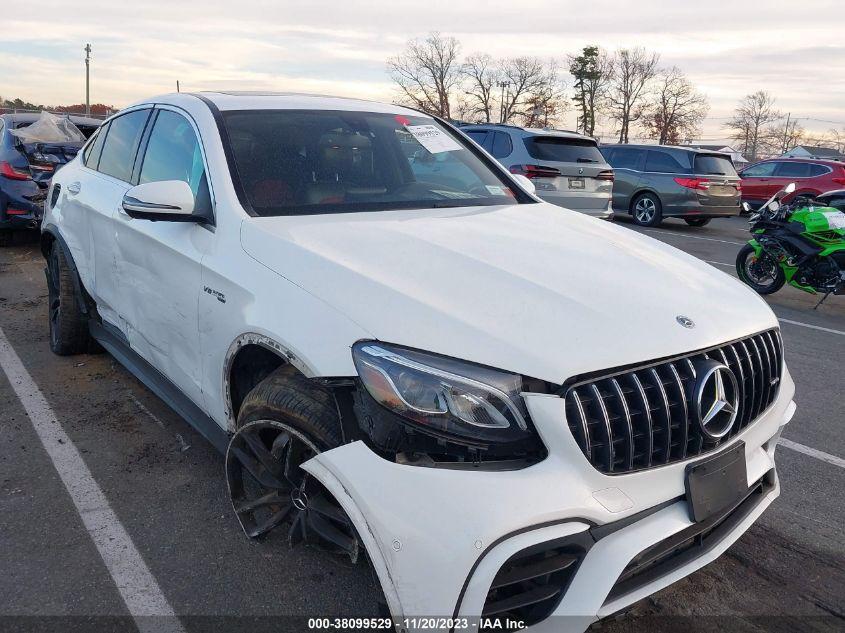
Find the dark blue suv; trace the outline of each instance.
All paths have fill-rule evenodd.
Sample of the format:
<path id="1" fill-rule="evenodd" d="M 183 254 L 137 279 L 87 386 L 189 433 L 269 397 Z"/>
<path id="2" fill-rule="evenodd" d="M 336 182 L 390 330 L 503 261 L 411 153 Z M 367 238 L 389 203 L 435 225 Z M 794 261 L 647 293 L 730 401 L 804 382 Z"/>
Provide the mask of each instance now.
<path id="1" fill-rule="evenodd" d="M 10 242 L 13 229 L 37 228 L 41 221 L 43 206 L 50 180 L 57 169 L 72 159 L 85 141 L 37 142 L 24 142 L 10 131 L 31 125 L 39 119 L 40 113 L 0 114 L 0 247 Z M 98 119 L 69 115 L 69 119 L 87 139 L 101 125 Z"/>

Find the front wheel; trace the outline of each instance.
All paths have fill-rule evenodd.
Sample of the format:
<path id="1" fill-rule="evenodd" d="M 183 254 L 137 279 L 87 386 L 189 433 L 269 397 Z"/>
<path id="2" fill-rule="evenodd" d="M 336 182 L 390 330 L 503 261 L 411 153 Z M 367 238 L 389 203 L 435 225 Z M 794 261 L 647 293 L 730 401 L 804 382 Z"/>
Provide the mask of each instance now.
<path id="1" fill-rule="evenodd" d="M 268 376 L 246 396 L 238 416 L 238 430 L 232 438 L 226 454 L 226 471 L 229 493 L 236 516 L 247 536 L 254 538 L 262 537 L 286 523 L 289 543 L 305 543 L 348 556 L 353 563 L 357 560 L 362 546 L 350 519 L 328 490 L 301 466 L 320 453 L 341 445 L 340 425 L 331 395 L 299 374 L 292 366 L 285 365 Z"/>
<path id="2" fill-rule="evenodd" d="M 785 283 L 785 275 L 777 261 L 769 254 L 762 250 L 759 256 L 751 245 L 745 245 L 738 254 L 736 262 L 736 267 L 739 278 L 761 295 L 771 294 L 779 290 Z"/>
<path id="3" fill-rule="evenodd" d="M 685 222 L 690 226 L 697 227 L 701 227 L 705 226 L 711 222 L 711 218 L 684 218 Z"/>
<path id="4" fill-rule="evenodd" d="M 649 193 L 640 194 L 633 202 L 632 207 L 632 215 L 635 223 L 641 226 L 648 227 L 654 227 L 658 225 L 662 222 L 662 206 L 660 200 L 656 195 Z"/>

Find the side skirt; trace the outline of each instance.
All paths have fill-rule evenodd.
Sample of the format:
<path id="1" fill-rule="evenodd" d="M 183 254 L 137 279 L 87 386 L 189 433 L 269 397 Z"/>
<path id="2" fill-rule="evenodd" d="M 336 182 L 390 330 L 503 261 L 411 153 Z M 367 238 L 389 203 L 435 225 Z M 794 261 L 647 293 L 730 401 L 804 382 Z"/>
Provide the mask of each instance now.
<path id="1" fill-rule="evenodd" d="M 121 332 L 111 325 L 91 320 L 89 324 L 90 333 L 107 351 L 131 373 L 193 427 L 221 453 L 225 454 L 229 441 L 229 434 L 187 397 L 166 377 L 133 350 Z"/>

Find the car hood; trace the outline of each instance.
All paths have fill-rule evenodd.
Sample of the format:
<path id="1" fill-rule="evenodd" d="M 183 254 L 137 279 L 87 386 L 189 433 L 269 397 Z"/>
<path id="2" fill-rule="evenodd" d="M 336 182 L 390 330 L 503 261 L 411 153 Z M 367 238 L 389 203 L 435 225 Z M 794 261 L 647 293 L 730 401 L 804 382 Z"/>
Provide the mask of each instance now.
<path id="1" fill-rule="evenodd" d="M 777 325 L 776 319 L 764 301 L 734 278 L 683 252 L 631 230 L 544 203 L 505 206 L 256 218 L 242 222 L 241 245 L 250 256 L 346 315 L 376 339 L 435 352 L 559 383 L 574 375 L 683 353 L 731 340 Z M 679 324 L 679 314 L 693 320 L 692 329 Z"/>

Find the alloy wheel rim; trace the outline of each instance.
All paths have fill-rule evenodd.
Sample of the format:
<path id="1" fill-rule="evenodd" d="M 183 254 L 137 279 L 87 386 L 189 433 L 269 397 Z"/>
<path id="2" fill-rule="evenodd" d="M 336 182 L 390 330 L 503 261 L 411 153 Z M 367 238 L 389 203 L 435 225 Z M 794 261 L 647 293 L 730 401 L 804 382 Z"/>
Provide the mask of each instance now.
<path id="1" fill-rule="evenodd" d="M 288 538 L 290 544 L 303 543 L 347 555 L 355 563 L 359 554 L 359 540 L 350 520 L 328 491 L 317 480 L 302 469 L 301 465 L 321 452 L 310 439 L 295 429 L 275 420 L 261 420 L 247 424 L 237 431 L 230 442 L 226 457 L 227 482 L 233 509 L 246 535 L 252 538 L 260 538 L 289 521 Z"/>
<path id="2" fill-rule="evenodd" d="M 654 201 L 649 198 L 641 198 L 637 203 L 635 208 L 637 219 L 641 222 L 649 222 L 653 219 L 656 209 Z"/>
<path id="3" fill-rule="evenodd" d="M 762 286 L 767 286 L 773 284 L 776 278 L 777 268 L 777 264 L 771 260 L 771 258 L 765 255 L 758 258 L 754 253 L 749 253 L 745 263 L 745 270 L 750 279 L 756 284 Z"/>

